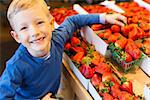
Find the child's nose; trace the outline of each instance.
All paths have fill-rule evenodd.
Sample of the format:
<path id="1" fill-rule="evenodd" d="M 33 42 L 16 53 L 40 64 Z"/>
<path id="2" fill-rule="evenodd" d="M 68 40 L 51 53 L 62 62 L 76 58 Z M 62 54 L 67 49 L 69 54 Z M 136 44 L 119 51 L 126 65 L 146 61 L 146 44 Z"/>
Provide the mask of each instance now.
<path id="1" fill-rule="evenodd" d="M 39 29 L 36 25 L 32 25 L 31 28 L 31 36 L 33 37 L 37 37 L 40 33 Z"/>

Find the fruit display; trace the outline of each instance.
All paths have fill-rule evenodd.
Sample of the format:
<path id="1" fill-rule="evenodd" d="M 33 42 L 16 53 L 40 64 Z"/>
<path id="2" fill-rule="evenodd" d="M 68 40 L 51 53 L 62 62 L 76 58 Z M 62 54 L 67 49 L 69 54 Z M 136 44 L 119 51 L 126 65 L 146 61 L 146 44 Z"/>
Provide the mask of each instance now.
<path id="1" fill-rule="evenodd" d="M 96 50 L 94 45 L 90 44 L 86 41 L 86 39 L 81 36 L 80 32 L 75 32 L 70 40 L 65 44 L 64 49 L 65 53 L 69 58 L 70 60 L 79 72 L 86 80 L 88 87 L 85 88 L 91 93 L 88 84 L 90 83 L 94 89 L 103 100 L 143 100 L 143 94 L 142 96 L 136 95 L 134 90 L 133 87 L 134 87 L 132 81 L 127 78 L 120 75 L 118 74 L 122 73 L 115 69 L 114 65 L 103 56 L 97 51 Z M 101 24 L 95 24 L 90 26 L 98 37 L 100 37 L 108 45 L 107 49 L 110 50 L 112 56 L 115 61 L 120 64 L 120 65 L 124 70 L 125 71 L 129 70 L 131 67 L 136 65 L 140 66 L 141 61 L 142 61 L 145 54 L 149 56 L 150 54 L 150 50 L 149 46 L 150 42 L 150 25 L 149 27 L 150 20 L 148 16 L 150 16 L 150 12 L 144 8 L 139 6 L 137 3 L 131 2 L 125 2 L 123 3 L 118 3 L 117 5 L 122 8 L 125 12 L 126 13 L 122 14 L 126 16 L 128 21 L 126 25 L 123 27 L 113 24 L 114 25 L 108 24 L 105 25 Z M 52 10 L 51 11 L 52 15 L 54 16 L 55 20 L 58 24 L 61 24 L 67 16 L 73 15 L 77 14 L 77 12 L 71 8 L 56 8 Z M 114 11 L 110 9 L 103 6 L 97 5 L 92 5 L 88 6 L 83 6 L 83 7 L 87 12 L 92 13 L 106 13 L 110 14 L 115 12 Z M 78 80 L 82 81 L 82 79 Z"/>
<path id="2" fill-rule="evenodd" d="M 108 98 L 117 99 L 121 100 L 131 98 L 139 98 L 139 99 L 141 98 L 133 94 L 133 91 L 132 82 L 127 80 L 125 77 L 120 77 L 120 81 L 116 76 L 116 73 L 110 68 L 112 68 L 112 64 L 108 61 L 93 48 L 95 47 L 86 42 L 86 40 L 80 36 L 80 33 L 74 33 L 74 36 L 68 41 L 64 47 L 65 49 L 66 54 L 70 57 L 72 61 L 76 66 L 78 69 L 86 79 L 90 79 L 92 84 L 95 88 L 96 90 L 103 99 L 103 100 L 107 100 Z M 122 96 L 122 94 L 126 95 L 127 96 Z"/>

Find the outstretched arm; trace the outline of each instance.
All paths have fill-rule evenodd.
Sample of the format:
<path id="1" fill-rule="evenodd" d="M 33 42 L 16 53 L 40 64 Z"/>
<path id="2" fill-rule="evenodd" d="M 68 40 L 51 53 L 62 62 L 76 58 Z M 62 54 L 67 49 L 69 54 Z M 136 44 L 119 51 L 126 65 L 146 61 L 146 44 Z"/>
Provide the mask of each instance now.
<path id="1" fill-rule="evenodd" d="M 124 23 L 126 23 L 126 17 L 125 17 L 120 14 L 108 14 L 102 13 L 104 14 L 85 14 L 87 15 L 80 14 L 68 17 L 59 27 L 59 28 L 54 31 L 54 35 L 55 33 L 58 34 L 58 37 L 57 37 L 60 42 L 61 40 L 61 43 L 65 43 L 73 34 L 76 30 L 81 28 L 81 27 L 93 24 L 99 23 L 103 24 L 108 23 L 113 24 L 117 24 L 121 26 L 124 26 Z M 57 40 L 56 38 L 55 40 Z"/>

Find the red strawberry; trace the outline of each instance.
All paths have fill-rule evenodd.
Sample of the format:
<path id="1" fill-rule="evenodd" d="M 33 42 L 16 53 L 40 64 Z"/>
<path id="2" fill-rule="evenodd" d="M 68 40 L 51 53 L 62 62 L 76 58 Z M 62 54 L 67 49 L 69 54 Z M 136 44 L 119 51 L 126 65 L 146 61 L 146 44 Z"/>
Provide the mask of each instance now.
<path id="1" fill-rule="evenodd" d="M 77 54 L 73 56 L 72 59 L 73 60 L 78 63 L 80 63 L 81 62 L 83 57 L 84 57 L 84 52 L 77 52 L 79 53 L 75 53 Z"/>
<path id="2" fill-rule="evenodd" d="M 140 42 L 135 42 L 135 44 L 139 49 L 143 47 L 143 44 Z"/>
<path id="3" fill-rule="evenodd" d="M 112 72 L 105 72 L 104 74 L 103 72 L 102 78 L 102 82 L 106 82 L 113 81 L 115 80 L 112 74 Z"/>
<path id="4" fill-rule="evenodd" d="M 133 95 L 133 89 L 132 82 L 131 81 L 128 81 L 124 82 L 124 83 L 120 85 L 120 89 L 128 92 Z"/>
<path id="5" fill-rule="evenodd" d="M 81 47 L 86 50 L 87 46 L 85 42 L 83 41 L 81 41 Z"/>
<path id="6" fill-rule="evenodd" d="M 84 64 L 85 65 L 80 66 L 79 69 L 81 73 L 86 77 L 84 78 L 92 78 L 94 74 L 94 69 L 91 68 L 91 67 Z"/>
<path id="7" fill-rule="evenodd" d="M 131 24 L 131 28 L 132 27 L 130 32 L 129 33 L 128 38 L 134 40 L 138 39 L 137 38 L 138 30 L 137 29 L 137 25 L 133 24 Z"/>
<path id="8" fill-rule="evenodd" d="M 107 64 L 102 62 L 97 66 L 95 67 L 95 71 L 98 73 L 103 74 L 107 72 L 111 72 L 111 70 Z"/>
<path id="9" fill-rule="evenodd" d="M 109 93 L 110 89 L 110 87 L 105 87 L 103 83 L 104 82 L 100 82 L 99 84 L 99 88 L 98 86 L 100 96 L 103 96 L 104 93 Z"/>
<path id="10" fill-rule="evenodd" d="M 98 33 L 97 35 L 101 38 L 105 37 L 104 36 L 104 33 Z"/>
<path id="11" fill-rule="evenodd" d="M 112 32 L 116 33 L 114 32 L 120 32 L 121 29 L 120 28 L 118 25 L 112 25 L 111 28 Z"/>
<path id="12" fill-rule="evenodd" d="M 94 74 L 92 78 L 91 77 L 91 82 L 93 85 L 94 86 L 98 86 L 101 81 L 101 77 L 97 74 Z"/>
<path id="13" fill-rule="evenodd" d="M 121 90 L 119 88 L 119 84 L 116 84 L 112 86 L 111 89 L 111 94 L 114 98 L 118 98 L 121 93 Z"/>
<path id="14" fill-rule="evenodd" d="M 121 94 L 119 96 L 119 100 L 132 100 L 133 99 L 132 95 L 125 91 L 121 91 Z"/>
<path id="15" fill-rule="evenodd" d="M 115 42 L 115 46 L 120 48 L 123 49 L 124 49 L 125 46 L 127 42 L 127 39 L 124 37 L 120 37 L 120 39 Z"/>
<path id="16" fill-rule="evenodd" d="M 144 37 L 146 33 L 139 27 L 137 27 L 138 34 L 137 32 L 137 37 L 141 39 L 142 38 Z"/>
<path id="17" fill-rule="evenodd" d="M 141 56 L 141 52 L 138 47 L 134 44 L 133 40 L 129 39 L 128 40 L 127 45 L 125 47 L 125 51 L 131 55 L 134 59 L 139 59 Z"/>
<path id="18" fill-rule="evenodd" d="M 71 47 L 71 49 L 77 53 L 78 52 L 84 52 L 84 49 L 81 47 L 76 47 L 78 46 L 74 47 Z"/>
<path id="19" fill-rule="evenodd" d="M 69 50 L 71 48 L 71 44 L 70 43 L 66 43 L 64 47 L 65 50 Z"/>
<path id="20" fill-rule="evenodd" d="M 124 37 L 119 33 L 115 33 L 113 34 L 118 37 L 119 40 L 119 37 Z"/>
<path id="21" fill-rule="evenodd" d="M 123 27 L 122 26 L 121 30 L 124 36 L 128 37 L 129 33 L 131 29 L 130 26 L 127 25 Z"/>
<path id="22" fill-rule="evenodd" d="M 104 93 L 103 96 L 103 100 L 114 100 L 112 96 L 110 94 L 106 93 Z"/>
<path id="23" fill-rule="evenodd" d="M 125 62 L 127 62 L 127 63 L 132 61 L 132 56 L 128 53 L 126 51 L 125 56 L 126 54 L 126 58 Z"/>
<path id="24" fill-rule="evenodd" d="M 110 42 L 115 43 L 117 40 L 118 38 L 119 37 L 113 34 L 108 38 L 108 43 L 112 43 Z"/>
<path id="25" fill-rule="evenodd" d="M 105 30 L 104 34 L 103 39 L 108 39 L 111 34 L 112 34 L 111 30 L 107 29 L 108 30 Z"/>
<path id="26" fill-rule="evenodd" d="M 80 45 L 81 41 L 76 37 L 73 36 L 70 40 L 71 40 L 71 45 L 74 46 Z"/>
<path id="27" fill-rule="evenodd" d="M 95 31 L 97 31 L 103 28 L 104 28 L 104 26 L 100 24 L 94 24 L 94 26 L 93 24 L 91 28 Z"/>
<path id="28" fill-rule="evenodd" d="M 105 58 L 100 56 L 100 55 L 97 51 L 93 51 L 92 54 L 93 58 L 92 56 L 92 60 L 91 63 L 95 65 L 99 65 L 99 63 L 104 61 L 105 59 Z"/>

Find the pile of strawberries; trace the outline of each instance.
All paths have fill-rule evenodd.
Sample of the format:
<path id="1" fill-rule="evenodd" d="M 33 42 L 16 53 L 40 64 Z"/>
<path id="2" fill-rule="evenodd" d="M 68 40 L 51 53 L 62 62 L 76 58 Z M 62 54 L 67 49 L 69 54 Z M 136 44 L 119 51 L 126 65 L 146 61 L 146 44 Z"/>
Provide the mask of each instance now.
<path id="1" fill-rule="evenodd" d="M 77 14 L 77 12 L 71 8 L 56 8 L 50 11 L 52 15 L 55 19 L 55 21 L 59 24 L 61 24 L 67 16 L 69 16 Z"/>
<path id="2" fill-rule="evenodd" d="M 88 79 L 91 79 L 91 82 L 97 91 L 103 98 L 105 100 L 128 100 L 132 98 L 134 100 L 138 100 L 139 97 L 138 97 L 133 94 L 133 90 L 132 83 L 131 81 L 127 81 L 124 77 L 120 79 L 122 80 L 121 81 L 117 78 L 111 69 L 111 66 L 105 58 L 96 51 L 94 47 L 86 42 L 80 35 L 80 33 L 74 33 L 74 36 L 66 43 L 64 47 L 65 51 L 67 54 L 78 68 L 84 77 Z"/>
<path id="3" fill-rule="evenodd" d="M 109 45 L 112 52 L 112 53 L 116 52 L 121 57 L 118 59 L 122 59 L 124 61 L 128 63 L 128 62 L 132 62 L 134 60 L 138 60 L 141 56 L 141 52 L 139 48 L 137 47 L 132 39 L 128 39 L 122 35 L 120 34 L 121 30 L 121 28 L 120 27 L 116 25 L 112 25 L 110 29 L 105 30 L 102 32 L 98 33 L 98 36 L 103 39 L 106 43 L 111 44 Z"/>

